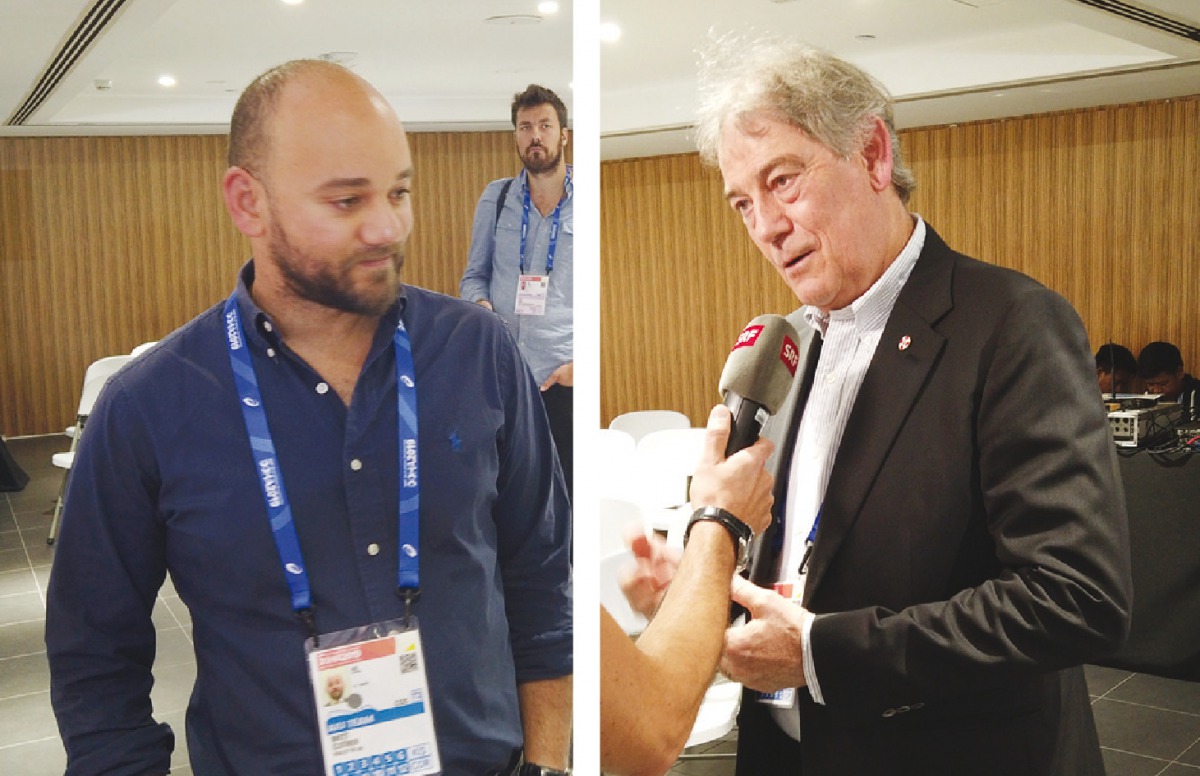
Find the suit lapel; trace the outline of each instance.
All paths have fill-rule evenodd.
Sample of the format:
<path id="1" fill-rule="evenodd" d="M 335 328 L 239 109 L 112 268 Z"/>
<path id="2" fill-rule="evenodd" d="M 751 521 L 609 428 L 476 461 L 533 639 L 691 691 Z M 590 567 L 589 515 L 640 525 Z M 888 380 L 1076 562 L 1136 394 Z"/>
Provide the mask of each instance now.
<path id="1" fill-rule="evenodd" d="M 893 446 L 944 347 L 945 337 L 933 327 L 952 307 L 951 288 L 953 266 L 950 251 L 931 228 L 927 228 L 924 248 L 890 315 L 850 415 L 833 465 L 822 508 L 821 521 L 805 588 L 806 604 L 812 597 L 860 513 L 866 497 L 879 478 Z"/>

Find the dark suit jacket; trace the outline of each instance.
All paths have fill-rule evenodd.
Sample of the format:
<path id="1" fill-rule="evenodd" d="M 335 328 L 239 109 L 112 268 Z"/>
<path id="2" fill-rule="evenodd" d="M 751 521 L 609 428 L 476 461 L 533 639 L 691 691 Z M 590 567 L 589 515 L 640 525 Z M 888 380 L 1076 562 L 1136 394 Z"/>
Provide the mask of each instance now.
<path id="1" fill-rule="evenodd" d="M 801 690 L 803 774 L 953 774 L 957 776 L 1104 773 L 1080 664 L 1115 650 L 1127 633 L 1131 594 L 1125 509 L 1109 427 L 1096 393 L 1092 356 L 1080 320 L 1067 301 L 1024 275 L 957 255 L 929 228 L 924 248 L 891 314 L 853 409 L 832 469 L 805 592 L 805 606 L 818 615 L 810 636 L 824 707 Z M 787 403 L 763 431 L 776 442 L 777 506 L 785 504 L 790 459 L 812 369 L 813 331 L 799 320 L 805 366 Z M 761 541 L 751 578 L 768 584 L 774 573 L 771 527 Z"/>

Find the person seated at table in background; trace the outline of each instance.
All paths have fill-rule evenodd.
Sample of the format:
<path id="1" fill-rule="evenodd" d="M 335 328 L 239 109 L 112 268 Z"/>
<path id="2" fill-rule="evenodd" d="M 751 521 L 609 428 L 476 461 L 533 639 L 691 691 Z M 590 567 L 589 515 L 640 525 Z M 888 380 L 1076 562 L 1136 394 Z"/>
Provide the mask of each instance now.
<path id="1" fill-rule="evenodd" d="M 685 745 L 707 689 L 714 676 L 728 621 L 731 579 L 748 557 L 749 537 L 766 529 L 771 519 L 773 479 L 764 466 L 774 446 L 765 438 L 726 459 L 723 454 L 730 428 L 730 412 L 720 404 L 710 413 L 703 455 L 691 481 L 691 502 L 697 509 L 689 525 L 683 555 L 643 535 L 632 541 L 634 555 L 644 559 L 630 577 L 622 585 L 629 595 L 670 586 L 651 622 L 635 643 L 624 633 L 610 614 L 601 607 L 601 766 L 607 774 L 664 774 L 673 764 Z M 630 598 L 634 610 L 645 611 L 653 606 L 646 601 Z"/>
<path id="2" fill-rule="evenodd" d="M 1142 387 L 1137 376 L 1137 360 L 1129 349 L 1121 345 L 1110 342 L 1101 346 L 1095 353 L 1095 364 L 1099 388 L 1102 394 L 1129 393 L 1140 393 Z"/>
<path id="3" fill-rule="evenodd" d="M 1145 346 L 1139 354 L 1137 363 L 1139 376 L 1144 382 L 1147 393 L 1160 394 L 1160 401 L 1179 402 L 1190 413 L 1195 408 L 1200 397 L 1200 380 L 1185 372 L 1180 350 L 1171 342 L 1155 341 Z"/>

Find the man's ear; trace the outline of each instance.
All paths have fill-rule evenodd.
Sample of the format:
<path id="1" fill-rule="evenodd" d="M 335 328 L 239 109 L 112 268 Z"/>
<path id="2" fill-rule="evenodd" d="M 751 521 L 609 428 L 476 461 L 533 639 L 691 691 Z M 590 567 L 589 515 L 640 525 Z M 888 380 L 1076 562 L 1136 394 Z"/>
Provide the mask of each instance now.
<path id="1" fill-rule="evenodd" d="M 236 228 L 249 238 L 257 238 L 266 233 L 267 226 L 264 214 L 266 207 L 265 192 L 261 184 L 246 170 L 237 166 L 232 166 L 225 171 L 222 182 L 223 193 L 226 207 Z"/>
<path id="2" fill-rule="evenodd" d="M 873 189 L 879 193 L 892 186 L 892 174 L 894 166 L 894 157 L 890 133 L 885 122 L 880 117 L 872 117 L 870 128 L 866 136 L 861 152 Z"/>

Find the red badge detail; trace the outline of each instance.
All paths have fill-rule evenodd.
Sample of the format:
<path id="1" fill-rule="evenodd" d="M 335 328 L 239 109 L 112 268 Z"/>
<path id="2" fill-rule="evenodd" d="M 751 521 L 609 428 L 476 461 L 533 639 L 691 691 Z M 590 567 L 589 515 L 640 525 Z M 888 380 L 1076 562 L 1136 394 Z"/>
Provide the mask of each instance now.
<path id="1" fill-rule="evenodd" d="M 739 336 L 732 350 L 736 350 L 742 347 L 752 347 L 756 342 L 764 327 L 763 325 L 752 325 L 746 327 Z"/>
<path id="2" fill-rule="evenodd" d="M 794 377 L 797 369 L 799 356 L 796 344 L 786 335 L 784 335 L 780 355 L 781 360 L 787 368 L 790 374 Z"/>
<path id="3" fill-rule="evenodd" d="M 900 340 L 897 348 L 901 351 L 907 350 L 910 346 L 912 341 L 910 336 L 904 335 Z"/>

